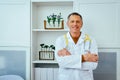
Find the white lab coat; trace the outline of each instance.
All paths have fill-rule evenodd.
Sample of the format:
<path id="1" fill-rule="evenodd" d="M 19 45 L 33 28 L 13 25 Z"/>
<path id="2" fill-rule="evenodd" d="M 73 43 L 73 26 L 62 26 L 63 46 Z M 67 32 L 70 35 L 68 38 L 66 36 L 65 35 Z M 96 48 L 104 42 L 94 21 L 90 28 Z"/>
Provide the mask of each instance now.
<path id="1" fill-rule="evenodd" d="M 93 70 L 96 69 L 98 63 L 96 62 L 86 62 L 82 63 L 82 59 L 81 55 L 84 54 L 85 54 L 85 43 L 84 45 L 85 34 L 82 32 L 80 37 L 77 43 L 78 44 L 75 44 L 70 35 L 68 31 L 67 35 L 68 43 L 67 49 L 71 54 L 72 55 L 68 56 L 61 57 L 57 55 L 58 50 L 65 48 L 66 48 L 66 44 L 64 36 L 61 36 L 57 38 L 56 43 L 55 57 L 59 65 L 59 77 L 58 77 L 59 79 L 57 80 L 93 80 Z M 91 39 L 90 52 L 93 53 L 98 53 L 98 49 L 95 41 L 92 37 L 90 37 Z"/>

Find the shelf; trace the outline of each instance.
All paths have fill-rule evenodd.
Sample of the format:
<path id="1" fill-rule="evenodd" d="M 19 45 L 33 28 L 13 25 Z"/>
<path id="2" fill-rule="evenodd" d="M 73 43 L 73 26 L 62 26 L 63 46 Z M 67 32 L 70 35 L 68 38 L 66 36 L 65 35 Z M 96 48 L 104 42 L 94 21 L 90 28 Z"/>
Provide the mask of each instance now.
<path id="1" fill-rule="evenodd" d="M 32 62 L 32 67 L 31 67 L 33 71 L 31 72 L 34 72 L 34 68 L 40 67 L 44 68 L 48 67 L 46 68 L 54 68 L 52 67 L 56 68 L 57 67 L 58 69 L 58 62 L 55 60 L 38 60 L 40 59 L 39 52 L 41 49 L 40 43 L 41 44 L 54 45 L 55 45 L 55 42 L 58 37 L 63 35 L 67 33 L 69 30 L 66 23 L 67 23 L 67 17 L 69 13 L 73 12 L 73 8 L 74 0 L 31 0 L 31 44 L 32 48 L 31 51 L 32 57 L 31 57 L 32 59 L 31 64 Z M 47 20 L 47 16 L 52 15 L 54 13 L 56 15 L 60 14 L 61 12 L 61 17 L 62 17 L 64 21 L 65 22 L 61 25 L 65 27 L 63 28 L 49 28 L 50 27 L 46 25 L 44 21 Z M 34 77 L 35 77 L 32 73 L 33 80 L 35 80 Z M 48 29 L 45 29 L 45 24 L 48 28 Z"/>
<path id="2" fill-rule="evenodd" d="M 32 16 L 31 19 L 32 20 L 31 23 L 32 21 L 31 25 L 33 29 L 44 29 L 44 20 L 48 19 L 47 18 L 47 16 L 48 16 L 54 13 L 54 14 L 59 15 L 57 14 L 61 13 L 61 15 L 64 21 L 64 27 L 66 30 L 67 26 L 65 23 L 67 22 L 67 17 L 69 13 L 73 12 L 73 1 L 69 1 L 67 0 L 66 2 L 62 1 L 56 2 L 58 1 L 48 2 L 50 1 L 40 2 L 33 2 L 31 3 L 32 7 L 31 5 L 31 12 L 32 10 L 31 15 Z"/>
<path id="3" fill-rule="evenodd" d="M 31 36 L 32 51 L 33 57 L 32 55 L 33 60 L 35 60 L 37 61 L 35 61 L 31 62 L 34 63 L 57 63 L 54 61 L 45 61 L 37 60 L 36 59 L 39 59 L 35 57 L 39 56 L 38 55 L 38 52 L 40 48 L 39 44 L 43 43 L 46 44 L 50 45 L 53 44 L 54 46 L 55 42 L 55 41 L 59 35 L 60 36 L 66 34 L 66 32 L 70 31 L 69 30 L 66 23 L 67 23 L 67 17 L 69 13 L 73 12 L 73 6 L 74 0 L 31 0 L 31 30 L 32 38 Z M 53 13 L 57 15 L 60 13 L 61 13 L 61 17 L 63 18 L 64 22 L 64 29 L 44 29 L 44 20 L 46 20 L 49 15 L 53 14 Z"/>
<path id="4" fill-rule="evenodd" d="M 31 62 L 34 63 L 42 63 L 53 64 L 57 64 L 57 61 L 55 60 L 38 60 Z"/>
<path id="5" fill-rule="evenodd" d="M 65 30 L 65 32 L 70 30 L 66 29 L 53 30 L 43 29 L 32 29 L 32 31 L 39 31 L 37 32 L 41 31 L 45 32 L 46 31 L 51 31 L 55 32 L 56 31 L 60 31 L 64 32 Z"/>
<path id="6" fill-rule="evenodd" d="M 65 1 L 63 2 L 75 1 L 73 0 L 30 0 L 33 2 L 62 2 Z"/>

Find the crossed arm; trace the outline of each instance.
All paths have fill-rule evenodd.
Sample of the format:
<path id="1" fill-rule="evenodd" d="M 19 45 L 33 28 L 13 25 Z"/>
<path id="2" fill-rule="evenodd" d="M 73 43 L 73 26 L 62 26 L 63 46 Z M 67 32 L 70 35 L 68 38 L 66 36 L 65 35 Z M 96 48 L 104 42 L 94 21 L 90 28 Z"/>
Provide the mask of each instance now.
<path id="1" fill-rule="evenodd" d="M 82 55 L 82 62 L 98 62 L 98 58 L 99 59 L 97 54 L 95 53 L 90 54 L 92 53 L 90 52 L 87 53 Z M 68 56 L 72 54 L 66 49 L 64 48 L 58 51 L 58 56 Z"/>

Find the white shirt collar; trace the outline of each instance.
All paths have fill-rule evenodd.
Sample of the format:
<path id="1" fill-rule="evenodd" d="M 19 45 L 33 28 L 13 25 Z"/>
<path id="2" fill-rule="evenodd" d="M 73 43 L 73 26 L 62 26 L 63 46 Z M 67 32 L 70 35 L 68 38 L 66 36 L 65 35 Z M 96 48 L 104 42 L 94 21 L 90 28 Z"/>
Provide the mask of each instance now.
<path id="1" fill-rule="evenodd" d="M 85 33 L 83 32 L 81 32 L 81 36 L 80 36 L 78 41 L 77 44 L 80 44 L 84 41 L 85 37 Z M 69 42 L 73 42 L 74 44 L 74 42 L 70 34 L 70 31 L 69 33 L 68 31 L 67 36 Z"/>

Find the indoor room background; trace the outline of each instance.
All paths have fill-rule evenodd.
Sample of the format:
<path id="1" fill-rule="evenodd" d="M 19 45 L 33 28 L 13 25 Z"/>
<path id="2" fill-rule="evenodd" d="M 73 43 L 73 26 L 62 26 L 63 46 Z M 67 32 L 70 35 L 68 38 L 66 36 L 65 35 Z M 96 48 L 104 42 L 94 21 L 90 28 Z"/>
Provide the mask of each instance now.
<path id="1" fill-rule="evenodd" d="M 58 36 L 66 33 L 68 30 L 66 23 L 67 19 L 67 15 L 72 12 L 76 12 L 80 13 L 83 17 L 83 26 L 82 31 L 87 33 L 94 37 L 96 39 L 98 46 L 99 53 L 98 53 L 100 58 L 98 66 L 96 70 L 94 70 L 94 76 L 95 80 L 120 80 L 120 47 L 120 15 L 120 0 L 67 0 L 0 0 L 0 77 L 4 75 L 17 75 L 21 76 L 24 80 L 57 80 L 58 69 L 58 65 L 54 57 L 54 50 L 53 46 L 55 45 L 55 41 Z M 47 20 L 47 16 L 54 14 L 58 15 L 61 13 L 62 18 L 64 22 L 63 27 L 61 23 L 59 28 L 52 28 L 52 30 L 49 26 L 46 30 L 45 26 L 45 22 L 43 21 Z M 40 54 L 42 54 L 41 50 L 41 44 L 45 44 L 49 46 L 52 45 L 49 49 L 51 50 L 52 57 L 49 59 L 43 60 L 45 59 L 40 58 Z"/>

